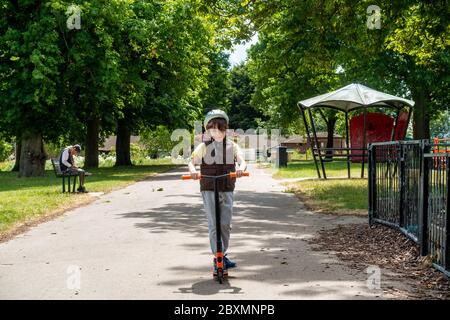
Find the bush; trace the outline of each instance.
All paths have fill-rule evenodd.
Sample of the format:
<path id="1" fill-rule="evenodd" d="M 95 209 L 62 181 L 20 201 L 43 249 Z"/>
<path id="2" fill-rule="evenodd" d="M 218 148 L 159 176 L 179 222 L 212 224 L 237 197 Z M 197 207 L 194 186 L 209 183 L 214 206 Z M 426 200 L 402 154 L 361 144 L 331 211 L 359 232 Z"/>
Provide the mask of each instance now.
<path id="1" fill-rule="evenodd" d="M 7 161 L 5 162 L 0 162 L 0 171 L 11 171 L 13 168 L 15 164 L 15 161 Z"/>
<path id="2" fill-rule="evenodd" d="M 136 160 L 144 158 L 147 156 L 147 152 L 146 149 L 135 143 L 130 143 L 130 155 L 132 160 Z"/>
<path id="3" fill-rule="evenodd" d="M 7 142 L 0 138 L 0 162 L 6 161 L 13 153 L 14 152 L 14 148 L 13 144 Z"/>
<path id="4" fill-rule="evenodd" d="M 53 158 L 59 158 L 61 151 L 67 146 L 57 143 L 49 142 L 45 142 L 44 145 L 45 150 L 48 157 L 48 159 Z"/>
<path id="5" fill-rule="evenodd" d="M 113 167 L 115 164 L 116 160 L 116 156 L 111 154 L 100 154 L 99 157 L 99 167 Z M 83 160 L 84 162 L 84 157 Z"/>
<path id="6" fill-rule="evenodd" d="M 148 155 L 152 158 L 155 158 L 166 155 L 170 155 L 172 149 L 178 142 L 170 140 L 171 133 L 167 127 L 160 125 L 154 130 L 147 130 L 141 133 L 141 143 L 145 144 L 146 150 L 146 154 L 144 155 Z"/>
<path id="7" fill-rule="evenodd" d="M 101 153 L 98 158 L 99 162 L 99 167 L 112 167 L 115 165 L 116 159 L 115 155 Z M 80 155 L 81 156 L 75 156 L 74 158 L 75 162 L 78 167 L 84 167 L 85 157 Z"/>

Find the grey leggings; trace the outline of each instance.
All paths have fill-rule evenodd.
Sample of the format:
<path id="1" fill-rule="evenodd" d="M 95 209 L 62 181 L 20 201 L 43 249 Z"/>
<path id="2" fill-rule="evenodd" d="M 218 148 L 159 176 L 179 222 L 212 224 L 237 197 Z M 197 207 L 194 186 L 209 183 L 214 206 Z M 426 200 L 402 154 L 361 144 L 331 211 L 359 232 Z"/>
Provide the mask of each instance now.
<path id="1" fill-rule="evenodd" d="M 223 250 L 224 254 L 228 248 L 230 236 L 232 215 L 233 211 L 233 192 L 219 192 L 219 200 L 221 212 L 221 234 L 222 240 Z M 216 222 L 215 211 L 214 192 L 212 191 L 202 191 L 202 196 L 205 209 L 208 221 L 209 239 L 212 253 L 215 254 L 217 249 L 216 248 L 217 237 L 216 234 Z"/>

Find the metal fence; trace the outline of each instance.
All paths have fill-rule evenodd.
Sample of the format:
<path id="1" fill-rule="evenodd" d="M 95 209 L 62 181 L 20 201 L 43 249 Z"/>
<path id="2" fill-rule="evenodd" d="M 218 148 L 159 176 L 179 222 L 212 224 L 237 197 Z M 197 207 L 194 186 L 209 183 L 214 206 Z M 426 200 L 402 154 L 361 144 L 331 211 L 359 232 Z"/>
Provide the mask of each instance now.
<path id="1" fill-rule="evenodd" d="M 436 268 L 450 276 L 450 236 L 448 236 L 450 213 L 450 156 L 448 143 L 434 144 L 426 140 L 415 141 L 398 141 L 369 144 L 369 224 L 378 223 L 397 228 L 413 241 L 419 244 L 422 255 L 430 255 Z"/>

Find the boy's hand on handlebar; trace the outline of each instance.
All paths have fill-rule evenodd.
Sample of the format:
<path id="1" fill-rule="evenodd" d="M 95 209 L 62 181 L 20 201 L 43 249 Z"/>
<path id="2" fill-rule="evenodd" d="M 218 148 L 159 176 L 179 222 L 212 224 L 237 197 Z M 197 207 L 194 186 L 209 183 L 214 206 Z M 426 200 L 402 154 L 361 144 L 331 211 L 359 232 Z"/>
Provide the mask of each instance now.
<path id="1" fill-rule="evenodd" d="M 239 178 L 243 176 L 243 170 L 236 170 L 236 177 Z"/>
<path id="2" fill-rule="evenodd" d="M 191 172 L 191 174 L 190 174 L 192 179 L 197 180 L 200 178 L 199 175 L 199 173 L 197 172 Z"/>

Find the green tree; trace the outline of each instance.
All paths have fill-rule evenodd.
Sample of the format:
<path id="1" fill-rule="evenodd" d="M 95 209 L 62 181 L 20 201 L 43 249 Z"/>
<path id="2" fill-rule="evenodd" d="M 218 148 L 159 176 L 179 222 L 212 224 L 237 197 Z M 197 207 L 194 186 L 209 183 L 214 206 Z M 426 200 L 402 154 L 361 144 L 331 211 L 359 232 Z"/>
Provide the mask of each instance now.
<path id="1" fill-rule="evenodd" d="M 10 136 L 16 136 L 21 145 L 20 164 L 20 176 L 32 176 L 43 175 L 46 156 L 43 144 L 43 138 L 51 139 L 57 136 L 64 122 L 64 107 L 59 98 L 63 86 L 59 78 L 64 61 L 60 51 L 58 32 L 58 22 L 48 4 L 44 4 L 39 1 L 5 1 L 0 7 L 1 20 L 0 25 L 0 114 L 2 131 L 7 131 Z"/>
<path id="2" fill-rule="evenodd" d="M 131 164 L 129 135 L 147 127 L 154 127 L 161 123 L 174 127 L 189 123 L 200 115 L 202 107 L 200 94 L 206 87 L 212 57 L 209 52 L 221 52 L 216 31 L 218 24 L 200 1 L 188 0 L 176 0 L 163 2 L 138 0 L 97 0 L 88 2 L 76 1 L 81 11 L 81 29 L 68 29 L 66 25 L 67 16 L 66 11 L 73 1 L 53 0 L 44 2 L 27 0 L 19 2 L 10 0 L 0 6 L 0 12 L 5 18 L 0 23 L 0 129 L 9 136 L 17 136 L 22 148 L 20 174 L 25 176 L 40 175 L 44 173 L 45 153 L 42 140 L 56 141 L 61 138 L 69 143 L 84 141 L 86 167 L 98 167 L 98 142 L 115 130 L 118 137 L 117 142 L 118 164 Z"/>
<path id="3" fill-rule="evenodd" d="M 341 27 L 343 41 L 338 60 L 345 71 L 344 76 L 348 79 L 355 79 L 380 90 L 384 90 L 390 93 L 410 98 L 415 101 L 413 118 L 414 138 L 430 138 L 430 118 L 449 104 L 449 78 L 448 74 L 449 64 L 448 45 L 449 33 L 448 18 L 449 8 L 444 1 L 428 2 L 406 1 L 382 1 L 377 4 L 381 7 L 382 24 L 380 29 L 370 30 L 364 25 L 367 18 L 365 10 L 370 3 L 366 1 L 359 2 L 355 5 L 351 5 L 350 0 L 346 6 L 350 9 L 343 13 Z"/>
<path id="4" fill-rule="evenodd" d="M 430 2 L 412 1 L 381 1 L 376 4 L 381 8 L 382 25 L 380 29 L 371 29 L 367 27 L 369 1 L 339 1 L 335 0 L 307 1 L 288 1 L 256 2 L 248 15 L 259 34 L 260 42 L 251 49 L 250 74 L 256 86 L 254 101 L 278 119 L 277 122 L 282 124 L 295 112 L 288 106 L 296 103 L 288 99 L 298 100 L 329 91 L 352 82 L 361 82 L 376 89 L 411 98 L 416 102 L 414 116 L 414 138 L 429 138 L 429 116 L 448 105 L 449 80 L 448 75 L 449 64 L 448 51 L 449 28 L 448 24 L 449 8 L 445 1 Z"/>
<path id="5" fill-rule="evenodd" d="M 98 167 L 98 145 L 101 137 L 109 134 L 115 126 L 115 115 L 123 106 L 123 98 L 121 89 L 128 74 L 122 63 L 125 58 L 122 47 L 122 34 L 127 31 L 126 24 L 133 14 L 131 7 L 133 1 L 117 0 L 109 1 L 101 0 L 80 3 L 82 21 L 80 30 L 68 30 L 62 27 L 60 35 L 63 42 L 67 68 L 64 71 L 63 78 L 65 90 L 63 96 L 64 102 L 67 107 L 66 113 L 74 123 L 71 133 L 72 137 L 78 140 L 84 140 L 85 154 L 85 167 Z M 54 9 L 61 13 L 69 4 L 65 2 L 53 3 Z"/>
<path id="6" fill-rule="evenodd" d="M 262 111 L 254 107 L 251 103 L 252 94 L 254 94 L 255 88 L 249 76 L 246 64 L 241 64 L 232 68 L 230 72 L 230 78 L 231 86 L 229 94 L 230 105 L 229 112 L 230 122 L 232 123 L 233 127 L 245 130 L 250 129 L 258 129 L 260 124 L 268 120 L 268 117 L 264 115 Z"/>
<path id="7" fill-rule="evenodd" d="M 446 138 L 450 138 L 450 109 L 448 109 L 440 113 L 436 114 L 432 120 L 430 128 L 431 133 L 431 137 Z"/>
<path id="8" fill-rule="evenodd" d="M 298 101 L 338 87 L 341 83 L 342 76 L 337 72 L 336 51 L 338 47 L 337 30 L 329 21 L 335 12 L 336 8 L 323 1 L 292 1 L 288 3 L 279 1 L 255 5 L 254 10 L 250 15 L 258 32 L 259 42 L 250 49 L 249 64 L 249 73 L 255 87 L 252 103 L 260 108 L 268 115 L 273 126 L 282 128 L 285 134 L 304 133 L 303 123 L 299 120 L 301 116 L 297 106 Z M 335 115 L 331 112 L 326 112 L 328 126 L 334 130 Z"/>
<path id="9" fill-rule="evenodd" d="M 118 114 L 117 131 L 117 165 L 127 165 L 131 164 L 129 152 L 129 137 L 132 132 L 137 133 L 147 129 L 154 129 L 163 122 L 169 129 L 187 125 L 195 119 L 201 110 L 201 93 L 207 86 L 207 78 L 211 71 L 211 56 L 207 53 L 215 50 L 214 39 L 215 34 L 213 26 L 209 20 L 201 14 L 198 4 L 193 1 L 184 1 L 180 0 L 151 5 L 146 1 L 138 1 L 133 8 L 136 17 L 128 22 L 130 29 L 120 43 L 129 46 L 124 54 L 126 58 L 122 60 L 124 67 L 129 73 L 122 82 L 124 86 L 124 91 L 123 107 Z"/>
<path id="10" fill-rule="evenodd" d="M 230 105 L 229 95 L 230 87 L 230 77 L 228 69 L 230 65 L 228 59 L 229 59 L 229 55 L 223 52 L 209 52 L 209 59 L 210 62 L 208 67 L 209 73 L 206 80 L 207 86 L 200 94 L 201 101 L 203 108 L 203 112 L 205 113 L 211 110 L 216 109 L 228 110 Z"/>

